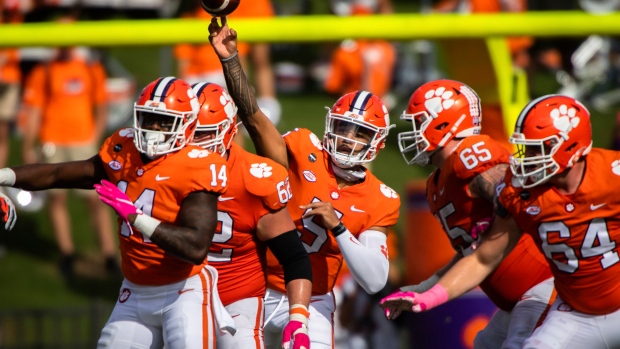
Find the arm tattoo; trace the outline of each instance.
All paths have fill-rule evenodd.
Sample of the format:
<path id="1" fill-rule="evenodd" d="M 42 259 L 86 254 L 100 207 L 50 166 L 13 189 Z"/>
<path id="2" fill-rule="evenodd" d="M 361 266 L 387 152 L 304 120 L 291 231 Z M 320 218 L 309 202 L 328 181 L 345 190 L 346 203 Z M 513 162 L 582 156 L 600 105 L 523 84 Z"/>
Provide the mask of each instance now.
<path id="1" fill-rule="evenodd" d="M 494 202 L 496 184 L 502 179 L 508 166 L 507 164 L 499 164 L 489 169 L 484 172 L 479 174 L 470 182 L 469 187 L 470 192 L 483 198 L 487 200 L 492 203 Z"/>
<path id="2" fill-rule="evenodd" d="M 238 115 L 244 119 L 256 113 L 259 109 L 254 93 L 254 89 L 249 83 L 245 75 L 238 56 L 237 56 L 232 59 L 222 63 L 226 83 L 232 97 L 238 108 Z"/>

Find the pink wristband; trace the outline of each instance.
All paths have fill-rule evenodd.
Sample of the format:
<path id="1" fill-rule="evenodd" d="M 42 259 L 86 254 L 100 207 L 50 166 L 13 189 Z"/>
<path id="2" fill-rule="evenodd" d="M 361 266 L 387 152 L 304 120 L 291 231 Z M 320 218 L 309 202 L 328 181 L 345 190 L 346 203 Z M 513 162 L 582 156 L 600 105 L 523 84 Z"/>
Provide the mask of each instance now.
<path id="1" fill-rule="evenodd" d="M 420 311 L 428 310 L 438 306 L 448 301 L 449 296 L 447 291 L 441 284 L 436 284 L 426 292 L 417 295 L 416 303 L 419 307 Z"/>

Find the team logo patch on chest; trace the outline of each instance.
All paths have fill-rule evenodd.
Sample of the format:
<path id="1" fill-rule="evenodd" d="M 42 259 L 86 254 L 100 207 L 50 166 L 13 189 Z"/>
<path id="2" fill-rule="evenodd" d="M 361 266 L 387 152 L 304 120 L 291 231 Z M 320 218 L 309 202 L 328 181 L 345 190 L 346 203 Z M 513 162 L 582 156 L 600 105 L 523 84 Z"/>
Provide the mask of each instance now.
<path id="1" fill-rule="evenodd" d="M 336 200 L 340 198 L 340 193 L 337 191 L 333 191 L 330 193 L 330 197 L 334 200 Z"/>
<path id="2" fill-rule="evenodd" d="M 142 168 L 138 168 L 136 171 L 136 175 L 139 177 L 143 176 L 145 172 L 146 171 Z"/>
<path id="3" fill-rule="evenodd" d="M 574 211 L 575 207 L 574 204 L 570 203 L 567 203 L 565 207 L 566 211 L 570 213 L 570 212 Z"/>
<path id="4" fill-rule="evenodd" d="M 304 170 L 306 171 L 303 171 L 303 175 L 306 180 L 310 182 L 316 182 L 317 180 L 317 178 L 313 172 L 308 170 Z"/>
<path id="5" fill-rule="evenodd" d="M 122 164 L 118 161 L 117 160 L 113 160 L 108 163 L 108 164 L 110 168 L 116 171 L 121 169 L 122 168 Z"/>

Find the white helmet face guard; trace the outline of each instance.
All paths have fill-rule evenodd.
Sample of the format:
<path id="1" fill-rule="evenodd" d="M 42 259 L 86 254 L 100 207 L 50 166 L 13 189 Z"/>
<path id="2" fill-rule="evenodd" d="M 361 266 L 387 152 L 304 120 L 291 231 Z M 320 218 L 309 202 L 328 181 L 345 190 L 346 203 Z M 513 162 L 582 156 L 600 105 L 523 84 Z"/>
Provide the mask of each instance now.
<path id="1" fill-rule="evenodd" d="M 430 146 L 430 144 L 424 136 L 425 131 L 433 119 L 427 112 L 423 111 L 415 114 L 407 114 L 403 112 L 401 116 L 401 120 L 412 122 L 411 123 L 413 131 L 402 132 L 398 134 L 398 142 L 400 151 L 404 159 L 408 165 L 415 164 L 426 166 L 430 162 L 430 157 L 427 151 Z M 416 117 L 419 117 L 420 121 L 419 126 L 416 122 Z"/>
<path id="2" fill-rule="evenodd" d="M 187 128 L 196 117 L 196 112 L 179 112 L 171 110 L 162 109 L 161 107 L 150 107 L 134 105 L 134 143 L 137 150 L 151 158 L 180 150 L 186 145 L 186 132 Z M 166 117 L 170 119 L 170 123 L 166 127 L 170 131 L 159 131 L 143 127 L 144 123 L 150 123 L 144 118 L 148 115 L 154 118 L 164 119 L 161 117 Z M 190 121 L 185 122 L 186 118 Z"/>
<path id="3" fill-rule="evenodd" d="M 551 136 L 545 139 L 529 140 L 525 139 L 523 133 L 513 134 L 509 142 L 517 146 L 517 152 L 510 156 L 510 165 L 512 173 L 519 182 L 525 188 L 530 188 L 546 182 L 559 171 L 560 167 L 553 158 L 563 141 L 557 136 Z M 540 154 L 538 155 L 528 156 L 526 150 L 533 154 Z M 553 144 L 551 150 L 545 143 Z"/>
<path id="4" fill-rule="evenodd" d="M 336 165 L 342 168 L 349 168 L 373 161 L 376 157 L 378 151 L 377 146 L 384 140 L 387 135 L 387 128 L 379 128 L 350 116 L 346 116 L 334 114 L 328 109 L 326 121 L 326 132 L 324 138 L 324 149 L 329 153 Z M 362 142 L 349 137 L 349 135 L 355 135 L 360 133 L 369 134 L 369 142 Z M 345 152 L 337 150 L 339 144 L 347 144 L 351 150 Z"/>
<path id="5" fill-rule="evenodd" d="M 192 142 L 190 144 L 199 146 L 214 153 L 218 153 L 222 155 L 226 152 L 230 144 L 224 144 L 224 139 L 226 134 L 233 125 L 230 120 L 226 119 L 217 124 L 207 125 L 202 125 L 198 124 L 196 128 Z"/>

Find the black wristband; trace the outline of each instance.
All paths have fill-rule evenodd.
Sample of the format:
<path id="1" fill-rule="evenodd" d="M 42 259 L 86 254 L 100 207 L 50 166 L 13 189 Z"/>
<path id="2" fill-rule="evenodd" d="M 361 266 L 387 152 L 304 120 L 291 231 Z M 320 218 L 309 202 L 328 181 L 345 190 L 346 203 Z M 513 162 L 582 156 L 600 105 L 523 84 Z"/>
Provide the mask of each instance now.
<path id="1" fill-rule="evenodd" d="M 347 229 L 341 221 L 337 226 L 330 230 L 332 234 L 336 237 L 342 234 L 347 231 Z"/>

